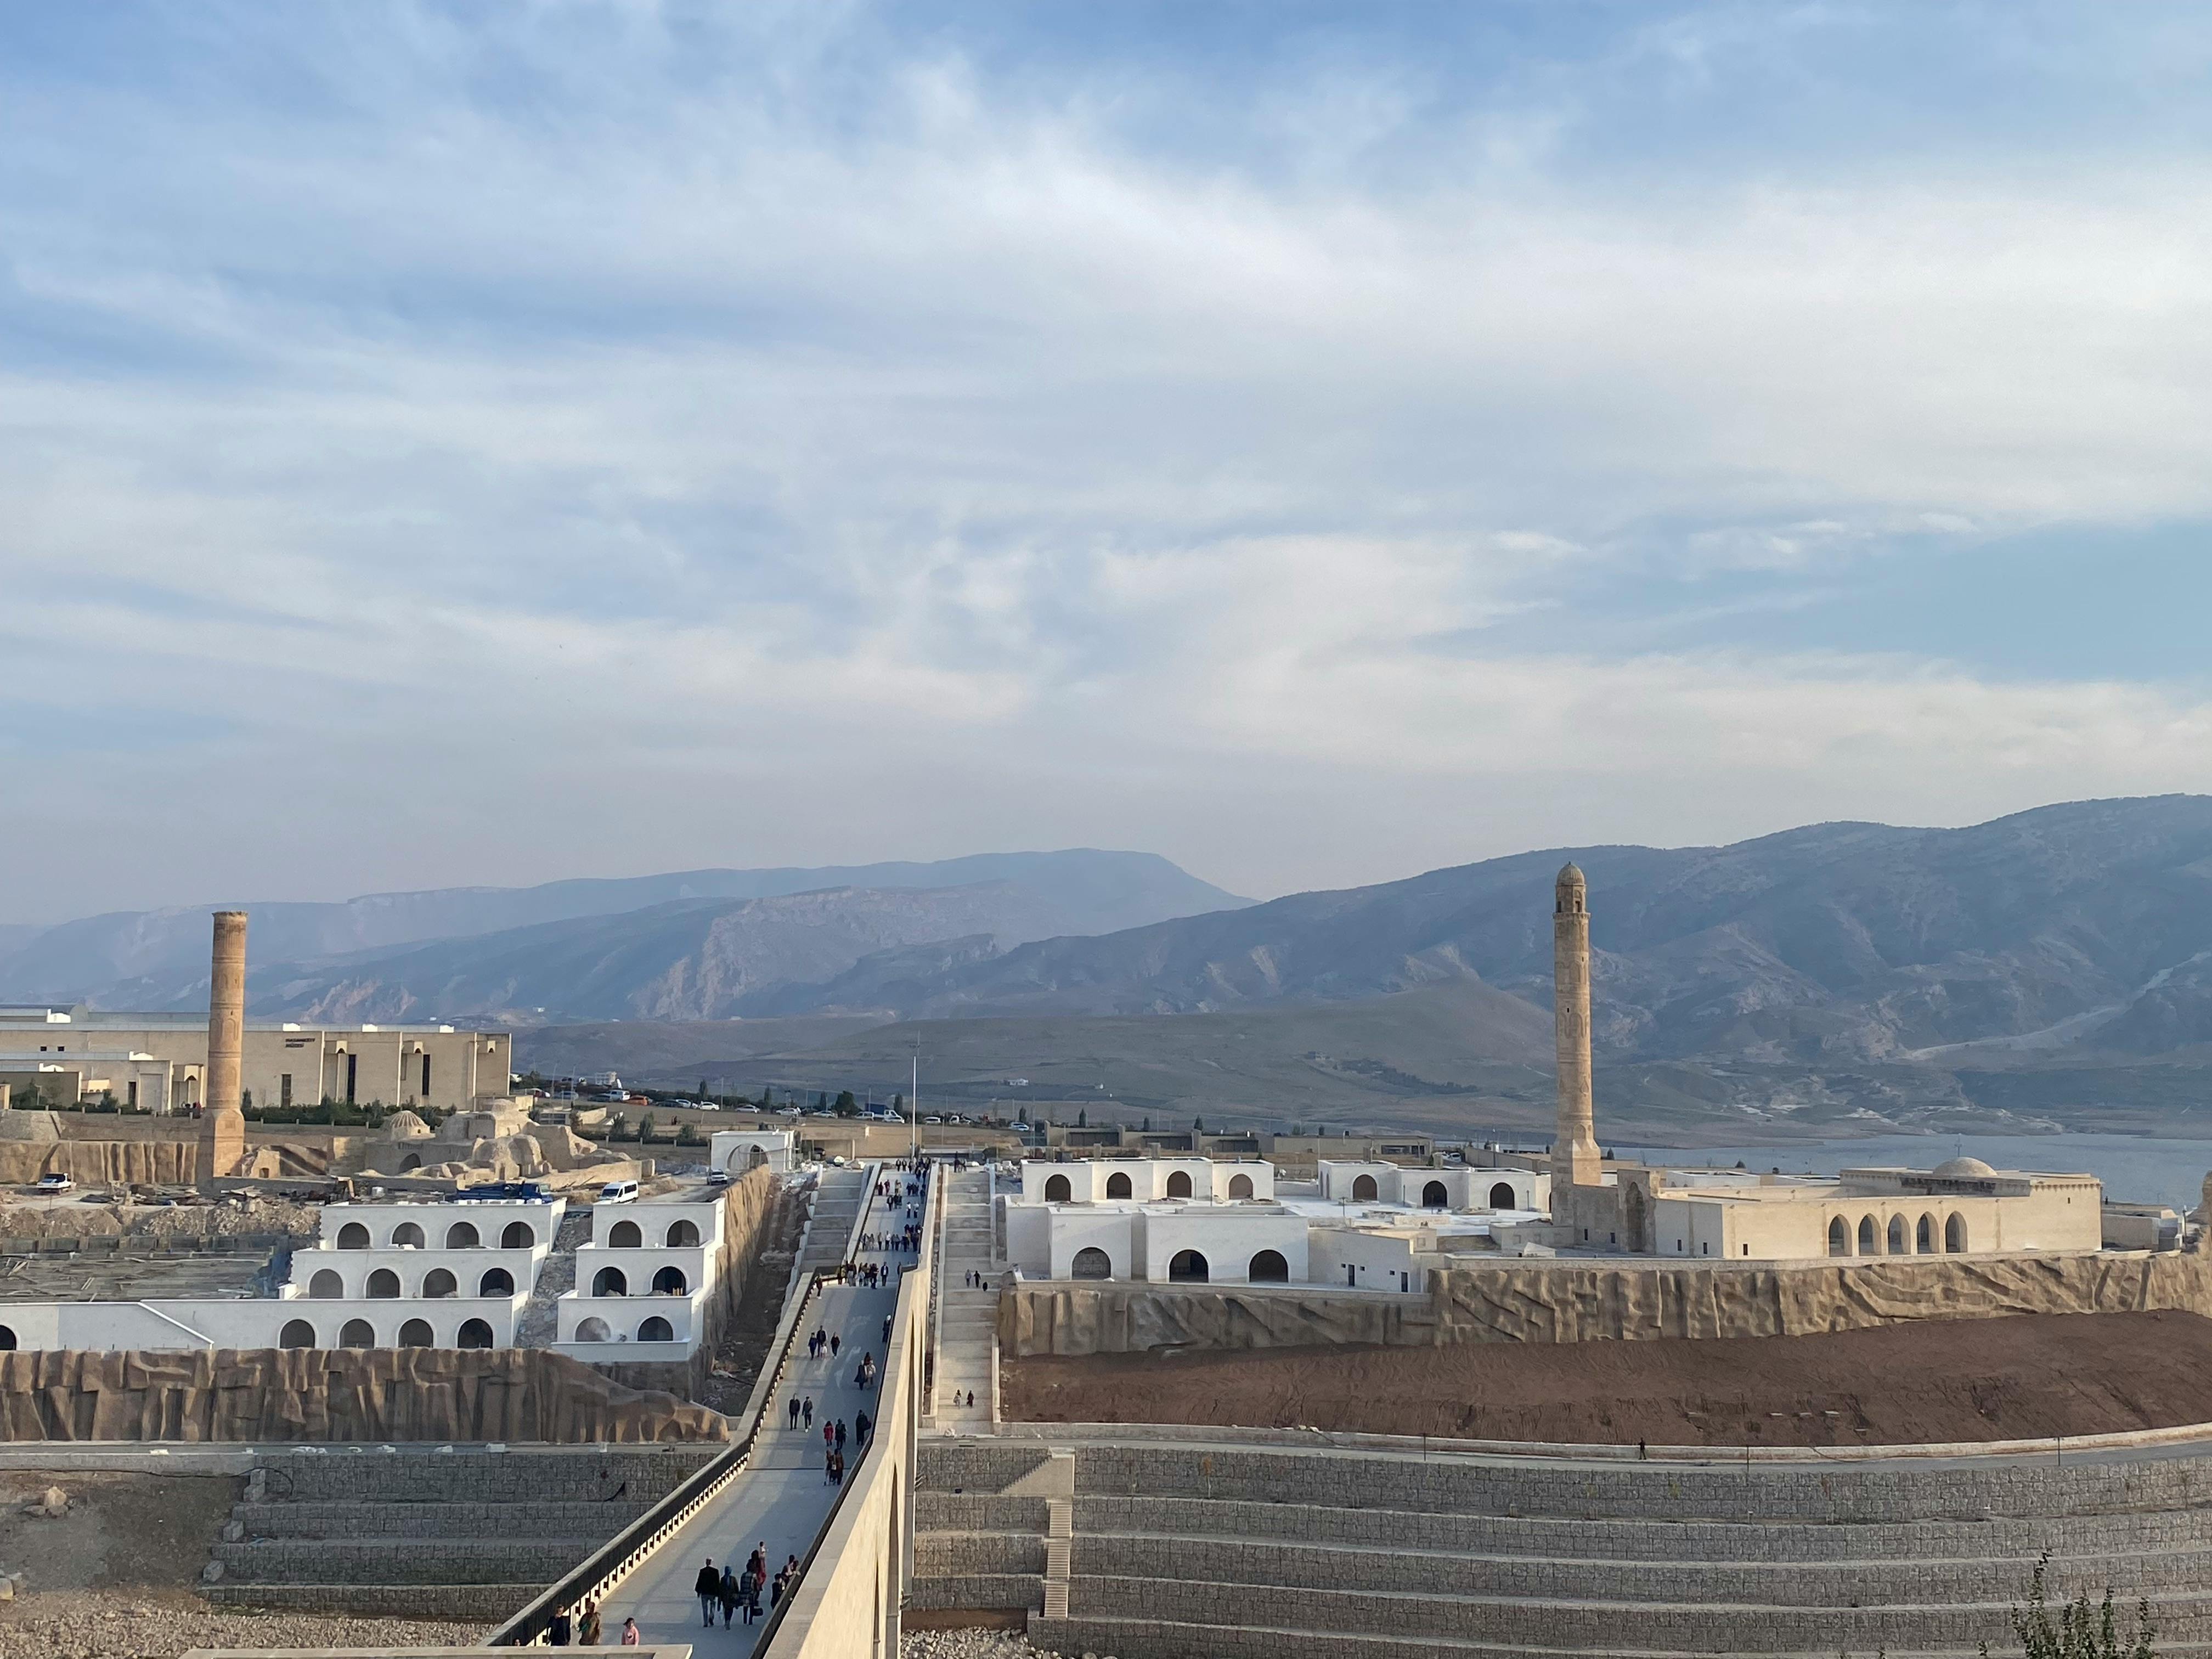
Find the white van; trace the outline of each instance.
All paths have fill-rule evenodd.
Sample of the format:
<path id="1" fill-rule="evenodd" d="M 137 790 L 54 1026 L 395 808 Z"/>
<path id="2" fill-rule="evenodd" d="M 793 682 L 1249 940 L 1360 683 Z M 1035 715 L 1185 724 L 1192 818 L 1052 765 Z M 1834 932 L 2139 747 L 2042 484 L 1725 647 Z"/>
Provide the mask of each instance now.
<path id="1" fill-rule="evenodd" d="M 639 1183 L 635 1180 L 623 1180 L 606 1182 L 599 1194 L 598 1201 L 601 1204 L 615 1204 L 633 1201 L 638 1199 L 640 1191 Z"/>

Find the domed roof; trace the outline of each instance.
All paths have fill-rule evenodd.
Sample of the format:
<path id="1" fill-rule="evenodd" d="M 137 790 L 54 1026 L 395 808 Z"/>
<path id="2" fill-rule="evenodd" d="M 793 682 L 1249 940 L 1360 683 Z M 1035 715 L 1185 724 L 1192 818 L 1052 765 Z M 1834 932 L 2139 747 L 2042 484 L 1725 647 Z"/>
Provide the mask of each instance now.
<path id="1" fill-rule="evenodd" d="M 1571 861 L 1562 867 L 1557 878 L 1557 886 L 1560 888 L 1585 888 L 1587 884 L 1584 874 L 1577 865 Z"/>
<path id="2" fill-rule="evenodd" d="M 1991 1165 L 1972 1157 L 1958 1157 L 1937 1164 L 1932 1172 L 1936 1176 L 1953 1178 L 1989 1176 L 1996 1174 Z"/>

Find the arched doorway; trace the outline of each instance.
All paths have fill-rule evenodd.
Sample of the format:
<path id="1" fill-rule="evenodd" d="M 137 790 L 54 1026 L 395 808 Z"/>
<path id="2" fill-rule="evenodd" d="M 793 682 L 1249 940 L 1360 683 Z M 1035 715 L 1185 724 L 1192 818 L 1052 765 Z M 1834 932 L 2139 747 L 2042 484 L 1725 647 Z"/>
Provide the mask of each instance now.
<path id="1" fill-rule="evenodd" d="M 392 1243 L 395 1248 L 423 1248 L 425 1236 L 418 1224 L 410 1221 L 400 1224 L 393 1231 Z"/>
<path id="2" fill-rule="evenodd" d="M 1647 1198 L 1641 1184 L 1625 1182 L 1626 1194 L 1624 1202 L 1624 1224 L 1627 1231 L 1626 1243 L 1630 1249 L 1640 1251 L 1645 1249 L 1648 1233 L 1647 1224 Z"/>
<path id="3" fill-rule="evenodd" d="M 458 1334 L 457 1346 L 463 1350 L 488 1350 L 493 1346 L 493 1334 L 490 1326 L 482 1319 L 471 1318 L 462 1324 Z"/>
<path id="4" fill-rule="evenodd" d="M 367 1283 L 366 1296 L 371 1299 L 397 1299 L 400 1294 L 400 1282 L 397 1273 L 388 1269 L 379 1268 L 371 1273 Z"/>
<path id="5" fill-rule="evenodd" d="M 1888 1253 L 1893 1255 L 1907 1254 L 1907 1235 L 1905 1219 L 1900 1215 L 1894 1215 L 1889 1221 L 1887 1231 Z"/>
<path id="6" fill-rule="evenodd" d="M 452 1297 L 457 1295 L 458 1288 L 456 1278 L 452 1272 L 441 1267 L 433 1270 L 425 1276 L 421 1294 L 426 1300 Z"/>
<path id="7" fill-rule="evenodd" d="M 1195 1249 L 1186 1249 L 1176 1253 L 1171 1259 L 1169 1267 L 1169 1279 L 1175 1282 L 1207 1282 L 1209 1279 L 1209 1265 L 1204 1255 Z"/>
<path id="8" fill-rule="evenodd" d="M 1259 1251 L 1251 1258 L 1247 1276 L 1252 1282 L 1288 1282 L 1288 1269 L 1286 1259 L 1279 1253 L 1272 1249 Z"/>
<path id="9" fill-rule="evenodd" d="M 1378 1196 L 1378 1188 L 1375 1177 L 1369 1174 L 1361 1174 L 1354 1179 L 1352 1189 L 1352 1198 L 1353 1201 L 1375 1201 Z"/>
<path id="10" fill-rule="evenodd" d="M 1947 1218 L 1944 1230 L 1945 1250 L 1948 1253 L 1965 1253 L 1968 1249 L 1968 1237 L 1966 1226 L 1962 1215 L 1954 1212 Z"/>
<path id="11" fill-rule="evenodd" d="M 448 1229 L 444 1247 L 449 1249 L 476 1249 L 481 1247 L 479 1237 L 474 1224 L 465 1222 L 457 1222 Z"/>
<path id="12" fill-rule="evenodd" d="M 1932 1215 L 1924 1213 L 1918 1218 L 1916 1229 L 1916 1249 L 1917 1254 L 1930 1254 L 1935 1252 L 1935 1225 Z"/>
<path id="13" fill-rule="evenodd" d="M 526 1222 L 516 1221 L 507 1225 L 501 1235 L 501 1249 L 532 1249 L 537 1242 L 534 1231 Z"/>
<path id="14" fill-rule="evenodd" d="M 410 1152 L 404 1157 L 398 1172 L 403 1175 L 419 1170 L 422 1167 L 422 1159 L 420 1154 Z"/>
<path id="15" fill-rule="evenodd" d="M 1421 1200 L 1422 1207 L 1437 1208 L 1448 1207 L 1449 1194 L 1446 1184 L 1438 1180 L 1431 1180 L 1425 1183 Z"/>
<path id="16" fill-rule="evenodd" d="M 336 1269 L 318 1270 L 312 1277 L 309 1285 L 309 1296 L 315 1299 L 343 1299 L 344 1293 L 343 1279 Z"/>
<path id="17" fill-rule="evenodd" d="M 1111 1261 L 1107 1252 L 1097 1247 L 1086 1247 L 1079 1250 L 1073 1257 L 1071 1267 L 1072 1277 L 1078 1279 L 1104 1279 L 1111 1277 Z"/>
<path id="18" fill-rule="evenodd" d="M 430 1348 L 435 1346 L 431 1328 L 427 1322 L 420 1319 L 410 1319 L 404 1323 L 398 1334 L 397 1346 L 402 1348 Z"/>
<path id="19" fill-rule="evenodd" d="M 1510 1182 L 1500 1182 L 1493 1184 L 1488 1196 L 1489 1206 L 1496 1211 L 1517 1208 L 1516 1194 Z M 1632 1225 L 1631 1231 L 1640 1238 L 1641 1226 Z M 1632 1194 L 1637 1193 L 1638 1189 L 1632 1185 L 1629 1189 Z"/>
<path id="20" fill-rule="evenodd" d="M 1828 1253 L 1831 1257 L 1847 1257 L 1850 1255 L 1850 1231 L 1842 1217 L 1832 1218 L 1827 1229 Z"/>
<path id="21" fill-rule="evenodd" d="M 652 1292 L 657 1295 L 685 1295 L 688 1291 L 688 1285 L 682 1270 L 672 1264 L 662 1267 L 654 1274 L 652 1283 Z"/>
<path id="22" fill-rule="evenodd" d="M 697 1225 L 688 1219 L 678 1219 L 668 1228 L 665 1241 L 666 1246 L 673 1248 L 688 1248 L 698 1246 L 701 1237 Z"/>
<path id="23" fill-rule="evenodd" d="M 0 1325 L 0 1352 L 13 1352 L 18 1349 L 18 1340 L 15 1334 L 11 1328 L 5 1325 Z"/>
<path id="24" fill-rule="evenodd" d="M 286 1322 L 280 1332 L 279 1346 L 285 1349 L 313 1349 L 316 1345 L 316 1334 L 313 1325 L 305 1320 L 295 1319 Z"/>
<path id="25" fill-rule="evenodd" d="M 1193 1195 L 1193 1182 L 1188 1171 L 1176 1170 L 1168 1176 L 1165 1190 L 1166 1196 L 1171 1199 L 1180 1198 L 1188 1199 Z"/>
<path id="26" fill-rule="evenodd" d="M 1048 1178 L 1043 1193 L 1047 1202 L 1066 1202 L 1072 1200 L 1072 1188 L 1068 1177 L 1063 1174 L 1055 1174 Z"/>
<path id="27" fill-rule="evenodd" d="M 1117 1199 L 1127 1200 L 1133 1197 L 1133 1184 L 1129 1176 L 1122 1172 L 1115 1172 L 1109 1176 L 1106 1187 L 1106 1197 L 1110 1200 Z"/>
<path id="28" fill-rule="evenodd" d="M 1864 1257 L 1878 1254 L 1879 1242 L 1875 1222 L 1871 1215 L 1862 1217 L 1857 1230 L 1857 1253 Z"/>
<path id="29" fill-rule="evenodd" d="M 374 1328 L 366 1319 L 355 1319 L 346 1322 L 341 1332 L 339 1346 L 348 1349 L 368 1349 L 376 1346 Z"/>
<path id="30" fill-rule="evenodd" d="M 349 1222 L 341 1228 L 337 1242 L 337 1249 L 349 1250 L 368 1250 L 371 1246 L 370 1234 L 366 1226 L 359 1222 Z"/>
<path id="31" fill-rule="evenodd" d="M 510 1297 L 514 1293 L 514 1285 L 512 1276 L 506 1268 L 495 1267 L 484 1273 L 480 1281 L 478 1294 L 480 1297 Z"/>
<path id="32" fill-rule="evenodd" d="M 1254 1184 L 1250 1176 L 1240 1173 L 1231 1177 L 1228 1188 L 1228 1195 L 1231 1200 L 1251 1200 L 1255 1195 Z"/>
<path id="33" fill-rule="evenodd" d="M 601 1269 L 594 1277 L 592 1293 L 595 1297 L 623 1297 L 627 1295 L 627 1278 L 618 1267 L 609 1267 Z"/>
<path id="34" fill-rule="evenodd" d="M 617 1223 L 610 1230 L 606 1243 L 607 1248 L 618 1249 L 632 1249 L 641 1248 L 641 1231 L 634 1221 L 625 1219 Z"/>
<path id="35" fill-rule="evenodd" d="M 672 1325 L 666 1319 L 656 1316 L 647 1318 L 638 1328 L 637 1340 L 641 1342 L 667 1342 L 674 1340 Z"/>
<path id="36" fill-rule="evenodd" d="M 594 1316 L 583 1319 L 576 1327 L 575 1340 L 581 1342 L 605 1342 L 611 1339 L 610 1328 L 604 1320 Z"/>

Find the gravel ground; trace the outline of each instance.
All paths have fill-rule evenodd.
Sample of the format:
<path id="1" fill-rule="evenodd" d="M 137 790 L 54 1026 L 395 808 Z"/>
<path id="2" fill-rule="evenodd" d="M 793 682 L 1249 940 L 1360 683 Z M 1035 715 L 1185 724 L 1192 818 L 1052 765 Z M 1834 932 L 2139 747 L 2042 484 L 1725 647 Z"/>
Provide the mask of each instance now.
<path id="1" fill-rule="evenodd" d="M 10 1605 L 0 1605 L 0 1659 L 171 1659 L 193 1648 L 359 1648 L 473 1645 L 490 1626 L 212 1608 L 126 1591 L 33 1593 Z"/>
<path id="2" fill-rule="evenodd" d="M 900 1659 L 1060 1659 L 1054 1650 L 1035 1649 L 1021 1633 L 998 1630 L 969 1629 L 904 1633 L 900 1641 Z M 1113 1659 L 1112 1656 L 1085 1654 L 1079 1659 Z"/>

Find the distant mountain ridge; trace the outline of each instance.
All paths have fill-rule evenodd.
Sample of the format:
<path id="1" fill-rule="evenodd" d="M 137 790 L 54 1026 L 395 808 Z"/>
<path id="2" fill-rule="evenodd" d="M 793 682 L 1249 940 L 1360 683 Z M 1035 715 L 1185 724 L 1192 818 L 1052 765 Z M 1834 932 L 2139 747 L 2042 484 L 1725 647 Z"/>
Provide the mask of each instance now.
<path id="1" fill-rule="evenodd" d="M 1001 901 L 986 908 L 1000 948 L 1058 933 L 1106 933 L 1158 919 L 1250 902 L 1194 877 L 1158 854 L 1091 849 L 981 854 L 928 863 L 902 861 L 846 867 L 699 870 L 641 878 L 570 880 L 520 889 L 463 888 L 368 896 L 339 903 L 243 902 L 252 914 L 250 951 L 259 986 L 277 965 L 313 963 L 346 968 L 350 989 L 331 1006 L 428 1007 L 440 1000 L 413 985 L 391 988 L 382 999 L 364 993 L 362 969 L 368 957 L 415 947 L 692 902 L 774 900 L 830 890 L 894 893 L 1001 885 Z M 205 1006 L 209 915 L 218 904 L 98 915 L 42 929 L 0 926 L 0 1000 L 156 1009 Z M 293 1006 L 307 973 L 283 979 L 295 988 L 283 1006 Z M 454 1013 L 489 1012 L 481 1005 L 443 1005 Z M 972 930 L 951 915 L 942 925 L 954 933 Z M 272 1010 L 257 988 L 256 1012 Z M 437 966 L 427 957 L 411 964 L 418 972 Z M 907 937 L 895 927 L 885 944 Z"/>

